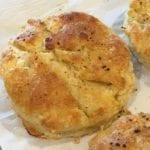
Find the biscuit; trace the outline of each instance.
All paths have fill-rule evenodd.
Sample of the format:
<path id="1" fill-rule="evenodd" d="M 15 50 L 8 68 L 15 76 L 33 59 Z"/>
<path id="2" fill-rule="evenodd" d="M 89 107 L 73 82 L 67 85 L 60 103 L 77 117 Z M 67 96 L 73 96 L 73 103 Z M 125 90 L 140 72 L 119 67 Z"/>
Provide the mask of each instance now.
<path id="1" fill-rule="evenodd" d="M 111 127 L 107 129 L 102 131 L 95 137 L 90 141 L 90 150 L 149 150 L 150 148 L 150 114 L 140 113 L 141 114 L 133 115 L 129 115 L 123 116 L 113 123 Z"/>
<path id="2" fill-rule="evenodd" d="M 150 0 L 131 0 L 131 3 L 127 15 L 124 26 L 125 28 L 124 30 L 125 32 L 128 36 L 134 49 L 134 54 L 138 56 L 139 61 L 143 63 L 145 66 L 149 67 L 150 65 L 150 28 Z"/>
<path id="3" fill-rule="evenodd" d="M 41 20 L 36 20 L 30 19 L 23 32 L 13 40 L 6 51 L 2 55 L 0 62 L 0 73 L 5 83 L 6 88 L 11 100 L 13 108 L 21 119 L 24 125 L 30 134 L 39 137 L 53 139 L 68 137 L 77 137 L 94 132 L 99 129 L 101 125 L 109 124 L 126 104 L 129 96 L 133 92 L 135 80 L 134 76 L 132 63 L 130 59 L 130 52 L 126 46 L 116 34 L 110 29 L 96 18 L 87 14 L 78 12 L 71 12 L 55 16 L 51 16 Z"/>

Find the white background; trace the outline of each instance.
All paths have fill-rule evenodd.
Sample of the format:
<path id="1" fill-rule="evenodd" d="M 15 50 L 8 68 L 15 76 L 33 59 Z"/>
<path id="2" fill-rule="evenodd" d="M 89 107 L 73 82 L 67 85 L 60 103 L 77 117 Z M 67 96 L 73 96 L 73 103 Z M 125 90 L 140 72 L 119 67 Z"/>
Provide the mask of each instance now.
<path id="1" fill-rule="evenodd" d="M 24 24 L 28 18 L 42 17 L 51 14 L 55 14 L 68 11 L 72 11 L 74 10 L 87 12 L 97 17 L 110 27 L 112 27 L 125 41 L 125 37 L 122 33 L 120 28 L 122 24 L 124 17 L 124 13 L 127 9 L 129 4 L 129 0 L 0 0 L 0 51 L 4 49 L 7 44 L 8 40 L 15 35 L 20 32 L 20 27 Z M 8 100 L 7 95 L 4 89 L 3 83 L 0 79 L 0 144 L 3 150 L 88 150 L 88 142 L 90 138 L 89 136 L 80 139 L 80 144 L 74 144 L 72 140 L 51 141 L 39 139 L 33 137 L 27 134 L 20 121 L 16 116 L 11 108 Z M 138 63 L 138 67 L 136 67 L 137 81 L 137 85 L 138 91 L 134 95 L 130 103 L 129 108 L 133 113 L 142 111 L 146 112 L 150 112 L 150 88 L 149 73 L 147 69 L 143 69 Z"/>

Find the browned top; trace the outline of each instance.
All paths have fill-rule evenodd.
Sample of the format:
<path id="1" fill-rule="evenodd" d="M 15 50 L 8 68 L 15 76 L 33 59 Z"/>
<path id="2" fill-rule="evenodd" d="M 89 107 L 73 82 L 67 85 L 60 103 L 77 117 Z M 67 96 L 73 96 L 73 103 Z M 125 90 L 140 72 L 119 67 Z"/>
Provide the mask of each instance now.
<path id="1" fill-rule="evenodd" d="M 23 47 L 28 51 L 45 51 L 49 52 L 53 51 L 58 58 L 65 62 L 70 64 L 74 67 L 79 71 L 80 78 L 91 81 L 96 81 L 103 82 L 107 84 L 113 84 L 119 87 L 123 87 L 125 83 L 124 78 L 120 75 L 121 71 L 126 69 L 129 65 L 130 55 L 128 50 L 124 43 L 105 26 L 102 23 L 92 16 L 83 13 L 71 12 L 73 13 L 64 14 L 57 17 L 49 17 L 45 22 L 45 29 L 43 29 L 43 23 L 40 24 L 38 23 L 29 22 L 30 26 L 34 26 L 31 30 L 27 31 L 19 36 L 15 41 L 15 45 L 22 48 Z M 45 39 L 45 48 L 42 43 Z M 50 30 L 49 37 L 48 34 L 46 30 Z M 37 24 L 42 27 L 37 27 Z"/>
<path id="2" fill-rule="evenodd" d="M 150 115 L 148 114 L 141 113 L 141 114 L 134 116 L 136 115 L 130 115 L 124 116 L 119 119 L 115 122 L 113 124 L 110 128 L 101 132 L 96 138 L 91 141 L 91 146 L 90 144 L 91 150 L 149 150 L 150 148 Z"/>

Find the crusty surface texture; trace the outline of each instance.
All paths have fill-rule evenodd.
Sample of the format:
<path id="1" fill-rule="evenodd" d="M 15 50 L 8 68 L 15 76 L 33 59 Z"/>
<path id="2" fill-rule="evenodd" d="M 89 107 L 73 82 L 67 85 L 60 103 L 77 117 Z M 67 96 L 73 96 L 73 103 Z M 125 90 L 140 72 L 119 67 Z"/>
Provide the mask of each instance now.
<path id="1" fill-rule="evenodd" d="M 94 138 L 90 141 L 90 150 L 150 150 L 150 114 L 140 113 L 141 114 L 133 115 L 129 115 L 123 116 L 113 123 L 111 127 L 107 129 L 102 131 Z"/>
<path id="2" fill-rule="evenodd" d="M 150 0 L 131 0 L 131 2 L 127 16 L 125 23 L 125 33 L 128 35 L 132 45 L 133 45 L 134 50 L 135 54 L 139 57 L 139 59 L 145 66 L 150 67 Z"/>
<path id="3" fill-rule="evenodd" d="M 30 19 L 23 32 L 15 39 L 11 43 L 7 50 L 2 55 L 0 65 L 0 73 L 5 83 L 6 88 L 11 99 L 13 107 L 22 120 L 24 125 L 30 134 L 40 137 L 47 138 L 78 137 L 92 132 L 96 130 L 102 125 L 108 124 L 118 113 L 127 102 L 128 97 L 134 89 L 134 76 L 132 64 L 130 60 L 130 54 L 125 44 L 107 27 L 96 18 L 87 14 L 76 12 L 71 12 L 69 13 L 65 13 L 58 16 L 51 16 L 42 20 L 36 20 Z"/>

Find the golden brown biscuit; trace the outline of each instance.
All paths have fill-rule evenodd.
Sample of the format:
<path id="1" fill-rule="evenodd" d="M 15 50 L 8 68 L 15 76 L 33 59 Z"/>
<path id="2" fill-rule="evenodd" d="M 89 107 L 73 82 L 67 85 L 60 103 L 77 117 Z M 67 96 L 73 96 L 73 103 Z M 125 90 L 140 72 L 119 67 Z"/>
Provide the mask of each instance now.
<path id="1" fill-rule="evenodd" d="M 72 12 L 56 16 L 49 17 L 44 20 L 29 20 L 25 31 L 12 41 L 12 43 L 6 52 L 3 53 L 0 65 L 0 73 L 4 80 L 6 88 L 11 99 L 13 107 L 22 120 L 29 133 L 39 137 L 50 138 L 75 137 L 81 136 L 92 132 L 98 129 L 101 125 L 108 124 L 118 113 L 127 102 L 128 97 L 134 88 L 134 76 L 132 64 L 130 60 L 130 54 L 128 49 L 118 36 L 96 18 L 87 14 L 76 12 Z"/>
<path id="2" fill-rule="evenodd" d="M 137 54 L 139 58 L 139 60 L 147 66 L 150 66 L 150 0 L 131 0 L 131 2 L 127 16 L 125 23 L 125 33 L 128 35 L 131 42 L 135 50 L 135 54 Z"/>
<path id="3" fill-rule="evenodd" d="M 147 114 L 141 113 L 137 115 L 129 115 L 123 116 L 113 123 L 111 127 L 107 129 L 102 131 L 94 138 L 92 140 L 90 143 L 90 150 L 150 150 L 150 114 Z"/>

